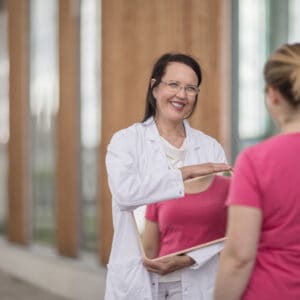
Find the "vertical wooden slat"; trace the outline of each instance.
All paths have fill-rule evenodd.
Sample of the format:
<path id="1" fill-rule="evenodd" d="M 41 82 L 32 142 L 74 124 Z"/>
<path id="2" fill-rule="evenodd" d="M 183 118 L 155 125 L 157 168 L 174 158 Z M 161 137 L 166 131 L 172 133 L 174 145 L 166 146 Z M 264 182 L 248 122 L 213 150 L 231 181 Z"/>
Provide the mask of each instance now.
<path id="1" fill-rule="evenodd" d="M 59 253 L 64 256 L 77 257 L 79 249 L 80 228 L 79 223 L 80 179 L 80 153 L 79 98 L 79 10 L 78 1 L 74 0 L 59 0 L 59 60 L 60 78 L 59 109 L 57 123 L 57 198 L 56 206 L 57 220 L 57 245 Z"/>
<path id="2" fill-rule="evenodd" d="M 100 212 L 101 217 L 100 230 L 101 249 L 99 255 L 103 262 L 107 261 L 109 254 L 112 235 L 111 210 L 111 198 L 107 184 L 104 162 L 107 144 L 115 131 L 132 123 L 142 120 L 145 103 L 145 96 L 152 65 L 159 56 L 166 52 L 183 52 L 193 55 L 201 63 L 204 79 L 200 91 L 198 107 L 191 121 L 193 126 L 222 141 L 224 121 L 221 117 L 224 100 L 228 102 L 228 97 L 223 97 L 222 83 L 226 75 L 226 65 L 222 64 L 222 60 L 229 60 L 222 51 L 224 41 L 223 36 L 223 25 L 229 26 L 227 20 L 223 20 L 229 15 L 224 15 L 223 10 L 230 1 L 216 0 L 155 0 L 151 1 L 143 0 L 102 0 L 102 128 L 100 157 L 101 165 L 101 177 Z M 230 39 L 226 42 L 230 44 Z"/>
<path id="3" fill-rule="evenodd" d="M 218 95 L 220 111 L 219 115 L 220 119 L 219 138 L 220 141 L 224 147 L 229 164 L 232 158 L 232 100 L 232 93 L 231 89 L 232 85 L 232 29 L 232 1 L 220 1 L 221 9 L 220 16 L 218 20 L 220 31 L 219 43 L 218 50 L 218 54 L 220 65 L 220 70 L 218 74 L 220 81 L 218 89 Z"/>
<path id="4" fill-rule="evenodd" d="M 29 36 L 28 31 L 28 0 L 10 0 L 6 2 L 8 13 L 8 34 L 9 56 L 10 69 L 9 76 L 9 99 L 10 119 L 9 123 L 10 129 L 10 134 L 8 150 L 9 161 L 8 172 L 8 217 L 7 221 L 8 227 L 8 239 L 14 242 L 27 245 L 30 240 L 30 208 L 29 193 L 28 150 L 28 105 L 28 41 Z"/>

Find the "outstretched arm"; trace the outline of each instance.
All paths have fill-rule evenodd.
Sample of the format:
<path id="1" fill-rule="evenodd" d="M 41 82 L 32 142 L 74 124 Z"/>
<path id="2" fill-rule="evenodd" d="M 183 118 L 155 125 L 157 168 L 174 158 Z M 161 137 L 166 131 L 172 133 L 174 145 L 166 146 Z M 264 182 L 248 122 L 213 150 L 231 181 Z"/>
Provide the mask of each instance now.
<path id="1" fill-rule="evenodd" d="M 223 163 L 204 163 L 202 164 L 198 164 L 187 166 L 182 167 L 180 168 L 182 175 L 183 180 L 185 180 L 201 176 L 204 176 L 220 172 L 231 171 L 232 167 L 227 164 Z"/>

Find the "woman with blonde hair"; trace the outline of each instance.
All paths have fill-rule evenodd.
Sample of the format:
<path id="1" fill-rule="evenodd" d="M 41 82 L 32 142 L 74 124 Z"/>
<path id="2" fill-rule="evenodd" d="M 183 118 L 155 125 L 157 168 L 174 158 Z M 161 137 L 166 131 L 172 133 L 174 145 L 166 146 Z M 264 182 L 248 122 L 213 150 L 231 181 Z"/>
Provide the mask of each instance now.
<path id="1" fill-rule="evenodd" d="M 252 300 L 284 299 L 295 300 L 300 299 L 300 157 L 300 43 L 284 45 L 271 55 L 264 68 L 264 74 L 266 85 L 266 104 L 272 118 L 280 130 L 279 134 L 242 152 L 238 157 L 232 182 L 227 201 L 229 212 L 227 231 L 228 238 L 221 256 L 215 291 L 215 300 L 237 299 Z"/>

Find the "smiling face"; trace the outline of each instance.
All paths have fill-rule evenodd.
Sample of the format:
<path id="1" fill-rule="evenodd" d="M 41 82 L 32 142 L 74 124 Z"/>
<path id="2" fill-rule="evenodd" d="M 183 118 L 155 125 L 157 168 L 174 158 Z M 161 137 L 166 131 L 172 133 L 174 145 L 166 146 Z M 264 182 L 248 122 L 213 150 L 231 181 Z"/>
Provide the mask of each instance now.
<path id="1" fill-rule="evenodd" d="M 164 75 L 161 82 L 153 89 L 153 94 L 156 99 L 156 118 L 158 122 L 161 119 L 173 122 L 180 122 L 191 113 L 196 99 L 196 95 L 191 95 L 187 93 L 184 87 L 191 86 L 197 86 L 198 82 L 197 76 L 193 69 L 186 65 L 182 63 L 173 62 L 168 64 Z M 166 84 L 168 82 L 176 82 L 180 84 L 181 88 L 177 91 L 171 88 Z"/>

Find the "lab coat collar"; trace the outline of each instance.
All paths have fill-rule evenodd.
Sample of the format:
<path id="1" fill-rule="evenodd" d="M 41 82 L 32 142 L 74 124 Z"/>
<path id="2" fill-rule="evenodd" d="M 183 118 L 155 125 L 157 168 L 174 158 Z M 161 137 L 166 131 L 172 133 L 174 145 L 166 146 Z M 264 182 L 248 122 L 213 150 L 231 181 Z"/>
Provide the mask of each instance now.
<path id="1" fill-rule="evenodd" d="M 189 120 L 184 119 L 184 121 L 183 121 L 186 133 L 186 145 L 195 149 L 199 148 L 200 146 L 199 140 L 196 135 L 197 135 L 196 131 L 191 127 L 188 121 Z M 153 117 L 151 117 L 146 120 L 141 124 L 146 127 L 146 135 L 149 140 L 154 141 L 159 141 L 160 139 L 159 133 L 155 122 Z"/>
<path id="2" fill-rule="evenodd" d="M 145 133 L 147 138 L 151 141 L 155 141 L 159 140 L 159 133 L 155 122 L 153 117 L 150 117 L 145 121 L 141 124 L 146 127 L 146 129 Z"/>

